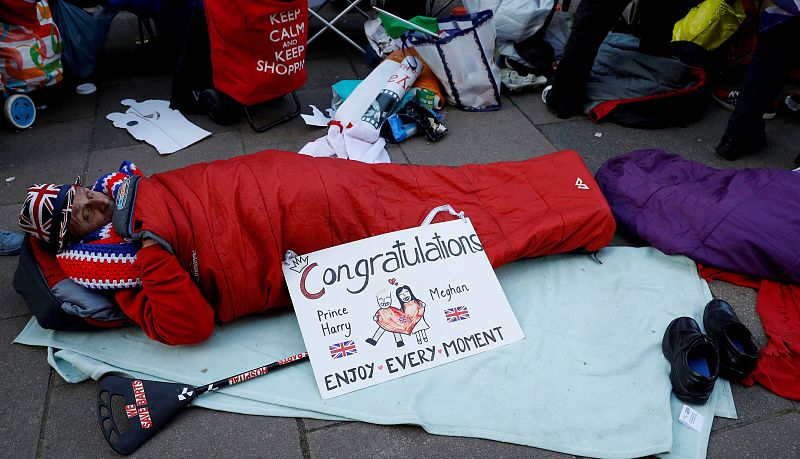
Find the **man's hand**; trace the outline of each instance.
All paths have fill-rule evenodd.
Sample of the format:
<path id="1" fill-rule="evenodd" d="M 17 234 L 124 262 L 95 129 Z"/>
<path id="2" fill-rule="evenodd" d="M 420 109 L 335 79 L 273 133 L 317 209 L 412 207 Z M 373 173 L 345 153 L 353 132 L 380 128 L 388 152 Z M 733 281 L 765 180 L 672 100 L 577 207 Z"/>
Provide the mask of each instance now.
<path id="1" fill-rule="evenodd" d="M 157 244 L 157 240 L 156 242 L 154 239 L 148 238 L 144 238 L 142 241 L 142 248 L 147 247 L 151 245 Z"/>

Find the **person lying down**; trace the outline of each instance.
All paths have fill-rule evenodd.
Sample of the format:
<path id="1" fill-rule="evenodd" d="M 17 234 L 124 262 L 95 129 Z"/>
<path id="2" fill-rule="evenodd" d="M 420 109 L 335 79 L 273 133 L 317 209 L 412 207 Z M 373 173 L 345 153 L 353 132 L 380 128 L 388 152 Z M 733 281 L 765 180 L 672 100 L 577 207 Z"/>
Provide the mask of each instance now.
<path id="1" fill-rule="evenodd" d="M 222 161 L 203 163 L 145 177 L 135 165 L 125 161 L 118 171 L 99 178 L 90 189 L 77 181 L 71 185 L 40 184 L 30 187 L 20 215 L 20 226 L 27 234 L 32 254 L 65 313 L 78 315 L 94 326 L 112 326 L 133 322 L 152 339 L 171 345 L 198 343 L 207 339 L 218 323 L 291 305 L 280 264 L 287 249 L 302 254 L 384 233 L 418 226 L 432 209 L 447 203 L 470 217 L 493 267 L 522 258 L 581 250 L 593 252 L 609 244 L 616 226 L 606 201 L 579 155 L 571 150 L 525 160 L 456 167 L 361 163 L 271 150 Z"/>

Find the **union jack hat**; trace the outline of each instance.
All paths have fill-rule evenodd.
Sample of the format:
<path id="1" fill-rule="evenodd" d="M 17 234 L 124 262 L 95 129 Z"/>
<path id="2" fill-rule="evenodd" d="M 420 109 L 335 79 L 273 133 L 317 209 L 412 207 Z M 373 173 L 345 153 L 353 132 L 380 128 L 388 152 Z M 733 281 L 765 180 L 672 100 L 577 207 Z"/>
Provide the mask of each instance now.
<path id="1" fill-rule="evenodd" d="M 64 240 L 70 221 L 76 186 L 81 186 L 81 181 L 78 177 L 74 184 L 57 185 L 53 184 L 38 184 L 31 186 L 28 190 L 26 199 L 23 204 L 19 219 L 20 227 L 24 232 L 45 242 L 56 253 L 64 248 Z"/>

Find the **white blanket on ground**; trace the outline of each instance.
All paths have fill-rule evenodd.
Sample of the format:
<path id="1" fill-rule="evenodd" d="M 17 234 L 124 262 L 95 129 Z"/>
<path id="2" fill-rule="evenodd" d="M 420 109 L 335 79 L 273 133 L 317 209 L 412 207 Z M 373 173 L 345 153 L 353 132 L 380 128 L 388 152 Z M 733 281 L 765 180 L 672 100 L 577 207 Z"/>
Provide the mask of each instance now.
<path id="1" fill-rule="evenodd" d="M 321 400 L 308 362 L 199 398 L 195 405 L 243 413 L 328 419 L 349 419 L 381 424 L 418 424 L 430 433 L 492 439 L 593 457 L 635 457 L 671 451 L 671 457 L 705 457 L 713 415 L 736 417 L 728 381 L 720 380 L 709 403 L 695 407 L 706 419 L 700 433 L 676 422 L 682 403 L 670 395 L 669 366 L 660 349 L 663 332 L 671 319 L 685 314 L 699 320 L 711 293 L 690 260 L 681 256 L 667 256 L 651 248 L 606 248 L 598 254 L 602 264 L 585 255 L 561 255 L 517 262 L 497 269 L 498 277 L 526 335 L 526 339 L 498 349 L 329 400 Z M 76 382 L 114 370 L 149 379 L 162 379 L 199 385 L 268 363 L 305 349 L 293 313 L 251 318 L 219 327 L 207 342 L 197 346 L 169 347 L 150 340 L 135 329 L 75 333 L 45 331 L 32 320 L 15 341 L 61 349 L 50 354 L 50 362 L 67 381 Z"/>

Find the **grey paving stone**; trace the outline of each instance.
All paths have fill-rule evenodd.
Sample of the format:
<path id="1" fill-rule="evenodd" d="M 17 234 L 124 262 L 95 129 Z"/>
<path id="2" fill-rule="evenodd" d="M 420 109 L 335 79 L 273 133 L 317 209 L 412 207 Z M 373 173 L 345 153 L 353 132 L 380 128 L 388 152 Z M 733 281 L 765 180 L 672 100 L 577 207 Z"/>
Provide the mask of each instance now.
<path id="1" fill-rule="evenodd" d="M 155 148 L 148 144 L 142 142 L 133 146 L 94 151 L 89 155 L 87 179 L 87 185 L 91 186 L 99 175 L 118 170 L 122 160 L 131 160 L 147 175 L 174 169 L 195 163 L 233 157 L 243 153 L 240 139 L 238 133 L 231 131 L 213 135 L 186 148 L 168 155 L 160 155 Z"/>
<path id="2" fill-rule="evenodd" d="M 302 457 L 296 421 L 292 418 L 278 418 L 232 414 L 196 408 L 188 408 L 174 418 L 147 443 L 130 457 L 194 457 L 201 458 L 240 455 L 244 457 Z M 111 457 L 116 455 L 104 439 L 98 427 L 96 401 L 98 384 L 95 380 L 79 384 L 69 384 L 56 387 L 52 394 L 43 444 L 44 457 Z"/>
<path id="3" fill-rule="evenodd" d="M 549 124 L 563 122 L 569 120 L 575 120 L 581 118 L 580 114 L 567 119 L 560 119 L 550 113 L 546 106 L 541 99 L 541 89 L 536 91 L 514 92 L 503 92 L 510 99 L 511 103 L 518 107 L 530 120 L 533 124 L 538 125 Z"/>
<path id="4" fill-rule="evenodd" d="M 321 420 L 317 419 L 303 418 L 302 420 L 306 430 L 309 431 L 317 430 L 323 428 L 330 427 L 336 425 L 342 424 L 342 421 L 333 421 Z"/>
<path id="5" fill-rule="evenodd" d="M 28 187 L 35 183 L 49 182 L 56 183 L 71 183 L 82 171 L 89 151 L 93 120 L 88 119 L 74 121 L 37 125 L 31 129 L 14 134 L 4 133 L 0 134 L 0 206 L 15 203 L 22 204 Z M 11 177 L 16 177 L 11 181 L 5 181 Z"/>
<path id="6" fill-rule="evenodd" d="M 615 234 L 612 239 L 612 240 L 609 244 L 609 246 L 638 247 L 646 246 L 645 244 L 639 241 L 637 241 L 619 234 Z"/>
<path id="7" fill-rule="evenodd" d="M 330 92 L 330 86 L 338 81 L 348 79 L 357 79 L 359 78 L 347 59 L 340 56 L 331 56 L 327 57 L 323 57 L 307 59 L 306 64 L 308 78 L 302 89 L 327 88 Z"/>
<path id="8" fill-rule="evenodd" d="M 0 229 L 15 231 L 19 231 L 18 223 L 20 207 L 21 206 L 16 203 L 7 205 L 0 206 Z"/>
<path id="9" fill-rule="evenodd" d="M 800 457 L 800 413 L 790 413 L 784 415 L 738 428 L 715 432 L 710 437 L 707 458 L 712 459 L 719 458 L 746 457 L 779 459 Z"/>
<path id="10" fill-rule="evenodd" d="M 52 388 L 49 405 L 41 448 L 43 457 L 111 457 L 113 452 L 105 441 L 98 426 L 96 398 L 97 394 L 97 384 L 94 380 L 86 383 L 78 384 L 62 384 Z"/>
<path id="11" fill-rule="evenodd" d="M 375 68 L 367 64 L 366 58 L 362 55 L 356 54 L 350 54 L 349 52 L 347 57 L 351 65 L 355 70 L 358 79 L 363 79 L 367 77 L 371 71 Z"/>
<path id="12" fill-rule="evenodd" d="M 22 298 L 15 291 L 12 286 L 12 281 L 18 262 L 18 256 L 4 256 L 0 258 L 0 319 L 13 318 L 22 318 L 26 319 L 30 317 L 30 313 Z"/>
<path id="13" fill-rule="evenodd" d="M 18 256 L 2 256 L 0 259 L 0 319 L 12 317 L 23 317 L 28 318 L 30 314 L 23 300 L 15 291 L 12 286 L 12 281 L 18 262 Z M 18 218 L 20 206 L 16 204 L 0 206 L 0 229 L 5 230 L 19 231 L 18 226 Z"/>
<path id="14" fill-rule="evenodd" d="M 757 384 L 751 387 L 747 387 L 740 384 L 731 384 L 738 417 L 736 420 L 723 418 L 715 418 L 712 429 L 716 430 L 751 424 L 755 422 L 770 418 L 794 409 L 794 407 L 791 401 L 774 394 L 763 387 Z"/>
<path id="15" fill-rule="evenodd" d="M 793 161 L 798 151 L 797 146 L 800 142 L 800 131 L 797 127 L 797 117 L 781 116 L 767 122 L 766 132 L 767 136 L 767 145 L 759 152 L 732 162 L 721 159 L 714 154 L 714 150 L 720 139 L 730 116 L 731 112 L 712 103 L 706 111 L 703 120 L 686 128 L 706 146 L 710 148 L 711 155 L 704 151 L 697 153 L 697 150 L 691 150 L 684 156 L 688 159 L 705 163 L 714 167 L 728 168 L 733 167 L 738 168 L 767 167 L 783 169 L 794 168 Z"/>
<path id="16" fill-rule="evenodd" d="M 251 457 L 303 458 L 299 434 L 295 418 L 282 418 L 234 414 L 196 408 L 192 408 L 184 412 L 155 437 L 132 456 L 145 458 L 154 457 L 186 458 Z"/>
<path id="17" fill-rule="evenodd" d="M 421 136 L 416 136 L 400 144 L 412 163 L 419 164 L 459 165 L 470 163 L 485 163 L 503 160 L 520 160 L 542 155 L 556 150 L 552 143 L 539 132 L 516 107 L 504 98 L 503 109 L 491 112 L 467 112 L 452 107 L 448 108 L 444 120 L 449 132 L 437 143 L 431 143 Z"/>
<path id="18" fill-rule="evenodd" d="M 121 100 L 132 99 L 138 102 L 151 99 L 169 100 L 171 95 L 171 77 L 167 74 L 163 74 L 153 78 L 132 80 L 123 84 L 102 84 L 99 89 L 100 94 L 95 122 L 92 149 L 97 150 L 133 145 L 139 142 L 124 129 L 114 127 L 112 122 L 106 119 L 107 114 L 115 112 L 124 113 L 129 107 L 122 105 Z"/>
<path id="19" fill-rule="evenodd" d="M 212 120 L 207 113 L 196 114 L 188 113 L 183 113 L 187 120 L 201 128 L 215 135 L 226 132 L 233 132 L 239 136 L 240 124 L 236 122 L 224 125 L 218 124 Z"/>
<path id="20" fill-rule="evenodd" d="M 245 153 L 253 153 L 268 149 L 274 149 L 288 151 L 298 151 L 307 143 L 325 135 L 326 131 L 324 128 L 306 125 L 302 118 L 298 117 L 288 122 L 261 133 L 253 131 L 246 120 L 242 119 L 240 123 L 241 134 Z M 314 105 L 323 111 L 331 106 L 331 91 L 329 87 L 321 87 L 314 89 L 304 89 L 296 92 L 301 103 L 301 113 L 308 114 L 312 113 L 308 105 Z M 260 119 L 271 116 L 263 113 L 271 108 L 275 112 L 285 113 L 293 108 L 291 98 L 288 96 L 257 111 Z"/>
<path id="21" fill-rule="evenodd" d="M 27 317 L 0 320 L 0 395 L 0 436 L 3 440 L 3 457 L 35 457 L 49 381 L 50 370 L 46 363 L 46 349 L 13 344 L 11 343 L 27 322 Z"/>
<path id="22" fill-rule="evenodd" d="M 327 134 L 325 128 L 308 126 L 299 117 L 288 122 L 278 126 L 264 133 L 257 133 L 251 130 L 245 121 L 242 130 L 242 138 L 245 153 L 253 153 L 265 150 L 298 151 L 307 143 Z M 311 112 L 307 108 L 304 112 Z"/>
<path id="23" fill-rule="evenodd" d="M 328 459 L 353 457 L 355 449 L 358 457 L 439 457 L 482 458 L 486 457 L 501 458 L 566 458 L 575 457 L 549 451 L 524 446 L 473 438 L 453 437 L 430 435 L 419 427 L 413 426 L 379 426 L 357 422 L 352 422 L 307 433 L 311 457 L 323 457 Z"/>
<path id="24" fill-rule="evenodd" d="M 391 144 L 387 143 L 385 147 L 390 158 L 392 163 L 399 164 L 411 164 L 401 145 L 395 144 Z"/>
<path id="25" fill-rule="evenodd" d="M 639 149 L 657 148 L 679 154 L 688 159 L 701 162 L 714 167 L 729 168 L 763 167 L 790 168 L 797 151 L 796 146 L 800 141 L 800 130 L 793 128 L 792 120 L 785 118 L 777 118 L 769 123 L 767 129 L 769 144 L 762 152 L 731 162 L 723 160 L 715 155 L 714 150 L 722 134 L 730 112 L 715 105 L 710 105 L 702 121 L 683 128 L 679 127 L 651 130 L 629 128 L 610 123 L 593 124 L 587 119 L 579 119 L 539 126 L 542 133 L 559 149 L 576 149 L 581 153 L 592 171 L 596 171 L 609 157 Z M 597 137 L 595 133 L 600 133 L 602 137 Z"/>
<path id="26" fill-rule="evenodd" d="M 37 107 L 37 111 L 35 123 L 37 125 L 91 118 L 95 117 L 97 106 L 99 96 L 97 92 L 87 95 L 78 95 L 74 90 L 74 84 L 67 82 L 62 82 L 57 95 L 53 96 L 51 100 L 46 101 L 46 108 Z"/>

